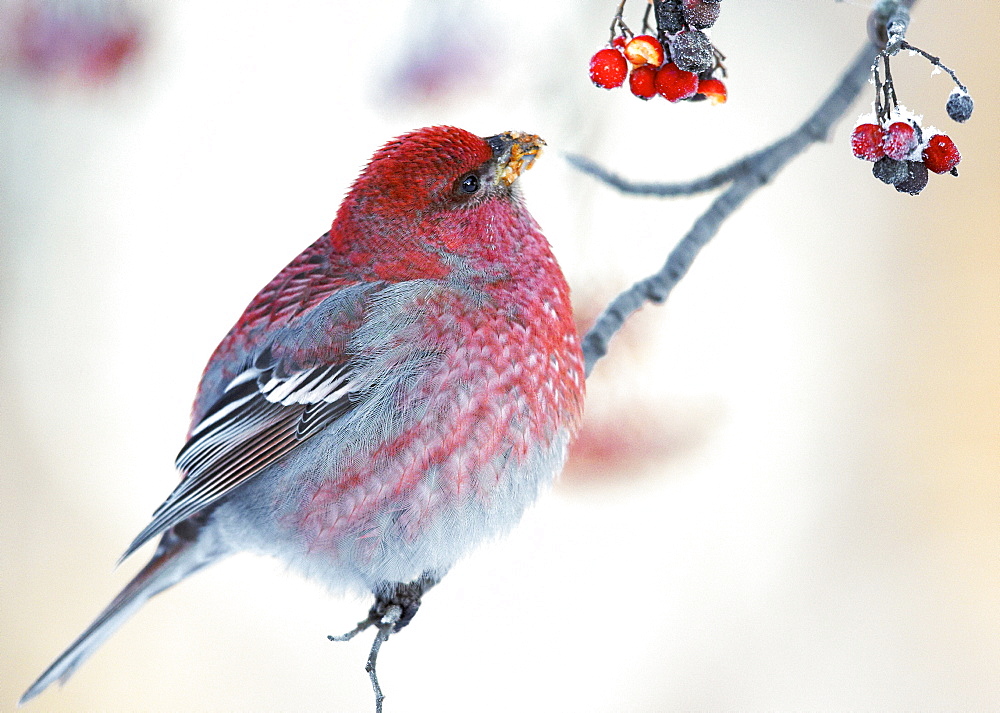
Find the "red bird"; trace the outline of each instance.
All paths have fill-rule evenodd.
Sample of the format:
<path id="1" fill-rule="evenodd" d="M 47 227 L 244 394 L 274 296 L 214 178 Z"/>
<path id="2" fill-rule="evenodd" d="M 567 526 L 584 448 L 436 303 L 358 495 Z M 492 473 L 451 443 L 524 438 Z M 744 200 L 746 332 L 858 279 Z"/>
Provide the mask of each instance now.
<path id="1" fill-rule="evenodd" d="M 454 127 L 438 126 L 406 134 L 381 147 L 353 185 L 329 230 L 262 289 L 211 356 L 199 386 L 187 441 L 176 460 L 183 479 L 128 548 L 125 557 L 156 536 L 161 539 L 152 560 L 23 695 L 23 704 L 56 680 L 63 681 L 146 600 L 198 570 L 234 552 L 247 550 L 274 556 L 334 589 L 372 591 L 376 601 L 364 625 L 376 624 L 383 639 L 411 621 L 423 593 L 476 544 L 509 531 L 561 467 L 582 415 L 585 377 L 579 337 L 573 323 L 568 286 L 539 227 L 527 211 L 515 180 L 532 164 L 544 143 L 537 136 L 508 132 L 484 139 Z"/>

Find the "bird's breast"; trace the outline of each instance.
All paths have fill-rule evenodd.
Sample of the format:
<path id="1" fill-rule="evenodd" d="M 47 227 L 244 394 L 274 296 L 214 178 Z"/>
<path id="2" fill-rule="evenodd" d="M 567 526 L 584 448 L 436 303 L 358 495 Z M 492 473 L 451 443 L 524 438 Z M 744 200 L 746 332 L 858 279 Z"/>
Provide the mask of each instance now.
<path id="1" fill-rule="evenodd" d="M 562 466 L 567 443 L 577 429 L 582 410 L 583 367 L 578 338 L 562 293 L 536 294 L 531 300 L 483 302 L 459 291 L 431 289 L 409 297 L 393 338 L 379 348 L 379 358 L 395 360 L 374 388 L 383 410 L 368 412 L 369 423 L 357 423 L 358 433 L 342 435 L 344 443 L 330 458 L 331 469 L 304 490 L 294 515 L 296 532 L 303 533 L 308 550 L 347 558 L 360 568 L 366 562 L 379 572 L 401 574 L 406 567 L 449 564 L 478 541 L 508 530 Z"/>

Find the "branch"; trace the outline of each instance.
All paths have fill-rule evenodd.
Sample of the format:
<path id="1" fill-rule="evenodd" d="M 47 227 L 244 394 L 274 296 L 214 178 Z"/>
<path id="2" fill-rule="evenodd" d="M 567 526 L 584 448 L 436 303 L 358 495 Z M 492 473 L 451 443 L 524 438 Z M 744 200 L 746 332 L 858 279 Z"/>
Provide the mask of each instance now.
<path id="1" fill-rule="evenodd" d="M 668 184 L 662 183 L 634 182 L 613 173 L 587 157 L 575 154 L 569 154 L 564 157 L 569 163 L 582 172 L 588 174 L 626 194 L 660 197 L 689 196 L 708 191 L 730 182 L 739 174 L 743 161 L 739 161 L 701 178 L 689 182 Z"/>
<path id="2" fill-rule="evenodd" d="M 607 353 L 610 340 L 629 317 L 647 302 L 662 303 L 687 272 L 698 253 L 715 235 L 721 226 L 754 192 L 767 183 L 787 164 L 812 144 L 827 138 L 832 127 L 846 112 L 868 83 L 873 60 L 884 47 L 868 42 L 859 52 L 826 98 L 798 129 L 770 145 L 704 177 L 691 182 L 670 184 L 634 183 L 620 177 L 582 156 L 568 156 L 572 165 L 624 193 L 662 197 L 694 194 L 731 183 L 698 219 L 669 255 L 663 267 L 656 273 L 638 282 L 614 299 L 583 338 L 583 349 L 587 376 L 591 373 L 596 362 Z M 917 0 L 899 2 L 902 7 L 911 7 Z"/>

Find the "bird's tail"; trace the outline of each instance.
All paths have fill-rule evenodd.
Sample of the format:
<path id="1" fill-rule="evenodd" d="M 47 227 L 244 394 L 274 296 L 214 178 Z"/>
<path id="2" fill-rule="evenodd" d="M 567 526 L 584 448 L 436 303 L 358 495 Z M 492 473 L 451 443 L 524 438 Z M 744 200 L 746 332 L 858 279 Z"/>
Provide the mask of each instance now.
<path id="1" fill-rule="evenodd" d="M 91 624 L 42 674 L 28 689 L 20 699 L 19 705 L 23 705 L 58 679 L 63 684 L 86 659 L 150 598 L 175 584 L 196 571 L 218 559 L 219 553 L 208 548 L 204 540 L 182 538 L 173 531 L 168 531 L 163 537 L 154 556 Z"/>

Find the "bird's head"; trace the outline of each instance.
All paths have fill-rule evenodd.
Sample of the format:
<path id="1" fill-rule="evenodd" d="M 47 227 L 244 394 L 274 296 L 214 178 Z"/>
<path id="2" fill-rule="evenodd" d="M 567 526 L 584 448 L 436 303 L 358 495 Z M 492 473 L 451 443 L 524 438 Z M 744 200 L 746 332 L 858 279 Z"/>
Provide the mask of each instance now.
<path id="1" fill-rule="evenodd" d="M 538 136 L 516 132 L 508 132 L 483 138 L 464 130 L 448 126 L 436 126 L 417 130 L 394 139 L 378 150 L 352 188 L 347 200 L 359 202 L 367 210 L 392 217 L 402 213 L 423 213 L 474 206 L 492 198 L 509 196 L 517 177 L 531 166 L 544 144 Z"/>
<path id="2" fill-rule="evenodd" d="M 338 213 L 333 232 L 335 247 L 352 251 L 379 250 L 383 261 L 387 250 L 417 251 L 440 250 L 468 255 L 497 238 L 481 227 L 528 221 L 533 223 L 521 204 L 515 182 L 522 172 L 530 168 L 545 142 L 537 136 L 513 131 L 484 138 L 464 130 L 448 126 L 436 126 L 417 130 L 394 139 L 378 150 L 353 185 Z"/>

